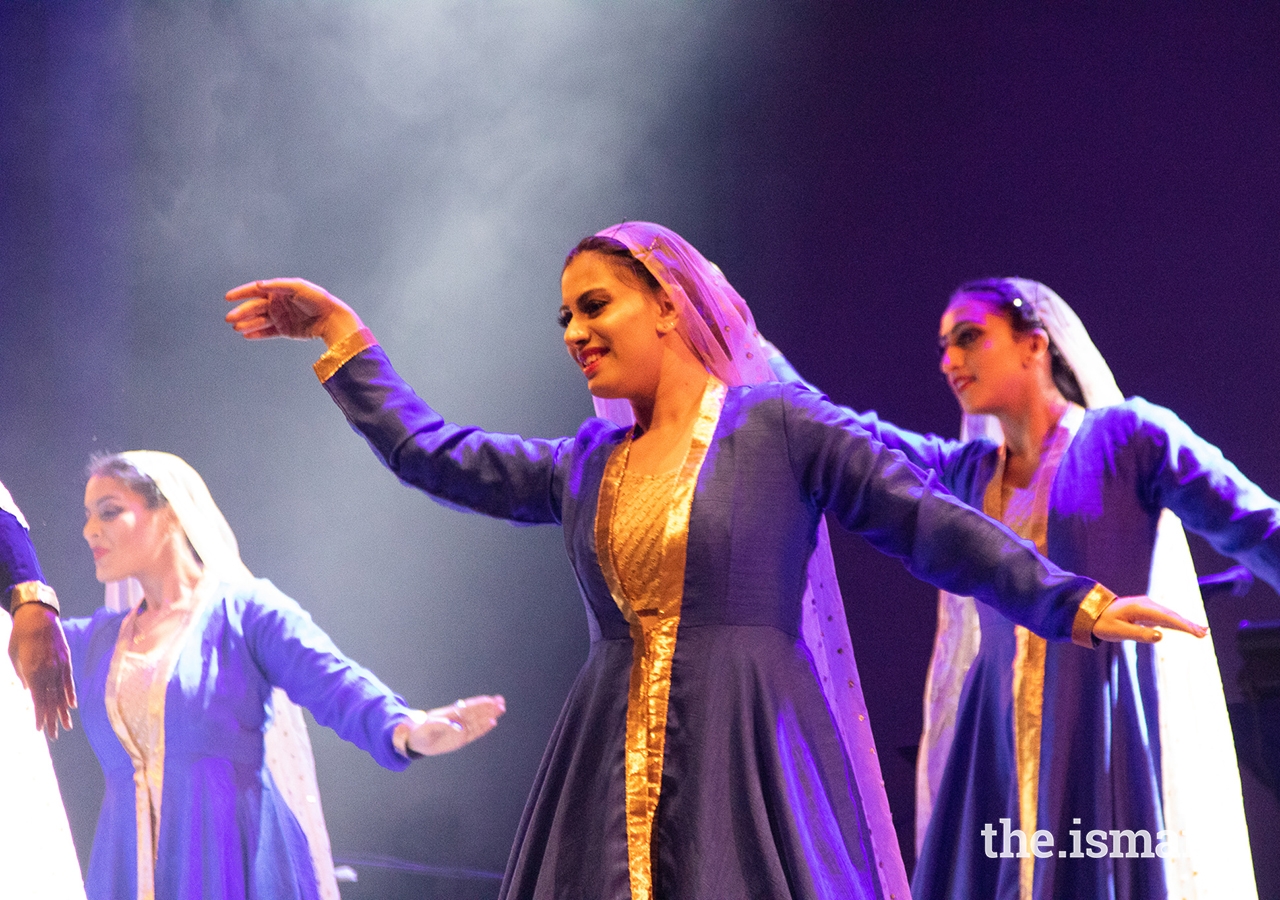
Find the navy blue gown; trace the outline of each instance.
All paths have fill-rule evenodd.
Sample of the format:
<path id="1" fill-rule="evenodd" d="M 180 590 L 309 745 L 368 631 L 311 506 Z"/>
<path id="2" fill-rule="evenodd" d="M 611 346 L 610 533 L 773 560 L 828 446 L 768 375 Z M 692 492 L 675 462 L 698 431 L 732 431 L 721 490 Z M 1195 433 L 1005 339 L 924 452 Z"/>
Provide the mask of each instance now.
<path id="1" fill-rule="evenodd" d="M 669 668 L 657 806 L 648 847 L 629 847 L 628 706 L 653 699 L 636 691 L 643 657 L 602 569 L 597 514 L 616 453 L 628 432 L 600 419 L 587 420 L 574 437 L 535 441 L 448 424 L 402 381 L 377 345 L 356 354 L 325 381 L 325 387 L 377 455 L 403 481 L 452 506 L 524 523 L 559 523 L 587 611 L 591 647 L 551 737 L 520 824 L 500 896 L 509 900 L 628 899 L 638 854 L 652 867 L 652 896 L 685 900 L 736 898 L 854 898 L 878 896 L 874 854 L 863 807 L 799 626 L 806 567 L 824 511 L 931 583 L 982 596 L 1051 640 L 1068 640 L 1079 605 L 1098 586 L 1050 565 L 1007 530 L 960 503 L 935 480 L 868 436 L 847 412 L 800 386 L 775 383 L 729 389 L 715 412 L 681 545 L 687 563 L 676 589 L 680 617 Z"/>

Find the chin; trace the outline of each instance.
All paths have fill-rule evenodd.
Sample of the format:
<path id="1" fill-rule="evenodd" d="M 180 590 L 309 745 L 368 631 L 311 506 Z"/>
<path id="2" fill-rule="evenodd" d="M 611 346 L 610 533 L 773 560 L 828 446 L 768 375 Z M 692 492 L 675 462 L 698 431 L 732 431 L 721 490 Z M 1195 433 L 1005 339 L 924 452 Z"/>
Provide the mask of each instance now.
<path id="1" fill-rule="evenodd" d="M 962 398 L 956 398 L 963 414 L 968 415 L 993 415 L 994 411 L 987 405 Z"/>
<path id="2" fill-rule="evenodd" d="M 588 388 L 593 397 L 612 400 L 617 399 L 625 399 L 622 392 L 615 386 L 611 386 L 605 383 L 588 382 Z"/>

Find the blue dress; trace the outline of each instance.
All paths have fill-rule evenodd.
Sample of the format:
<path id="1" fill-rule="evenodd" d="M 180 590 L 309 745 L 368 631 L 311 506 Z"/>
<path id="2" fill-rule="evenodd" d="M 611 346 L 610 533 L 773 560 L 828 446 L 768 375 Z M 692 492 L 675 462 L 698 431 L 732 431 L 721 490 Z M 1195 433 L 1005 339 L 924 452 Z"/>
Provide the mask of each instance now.
<path id="1" fill-rule="evenodd" d="M 559 523 L 587 611 L 591 647 L 551 737 L 518 830 L 501 893 L 507 899 L 631 898 L 636 865 L 650 866 L 654 898 L 853 898 L 878 896 L 872 873 L 877 865 L 863 807 L 799 626 L 807 563 L 824 510 L 928 581 L 981 595 L 1050 639 L 1069 640 L 1077 609 L 1096 583 L 1053 568 L 1009 532 L 963 505 L 901 456 L 869 438 L 848 413 L 800 386 L 775 383 L 729 389 L 711 416 L 705 458 L 696 470 L 688 519 L 674 542 L 686 565 L 673 590 L 680 617 L 666 666 L 665 701 L 645 689 L 654 659 L 629 620 L 653 611 L 623 608 L 610 589 L 604 530 L 596 517 L 616 486 L 618 450 L 628 432 L 592 418 L 571 438 L 532 440 L 448 424 L 404 383 L 376 344 L 352 357 L 324 382 L 350 422 L 397 477 L 446 504 L 518 522 Z M 648 772 L 657 802 L 650 830 L 636 842 L 632 764 L 638 736 L 642 747 L 661 747 Z M 637 705 L 665 712 L 647 734 L 633 731 Z"/>
<path id="2" fill-rule="evenodd" d="M 1147 593 L 1158 518 L 1166 507 L 1179 516 L 1185 526 L 1280 590 L 1280 506 L 1168 410 L 1135 397 L 1122 404 L 1085 411 L 1083 422 L 1061 459 L 1049 496 L 1046 555 L 1059 565 L 1095 578 L 1122 595 Z M 1163 828 L 1160 733 L 1153 646 L 1125 642 L 1089 651 L 1063 643 L 1046 646 L 1036 827 L 1054 835 L 1056 851 L 1034 862 L 1035 898 L 1119 898 L 1162 900 L 1172 896 L 1164 860 L 1155 854 L 1135 857 L 1074 853 L 1075 835 L 1104 830 L 1109 850 L 1112 831 L 1144 831 L 1154 840 Z M 1001 818 L 1019 824 L 1011 680 L 1016 649 L 1013 622 L 984 602 L 977 603 L 982 639 L 959 700 L 953 743 L 912 882 L 915 899 L 1018 897 L 1019 859 L 989 855 L 982 832 L 988 823 L 996 827 L 995 852 L 1002 851 Z M 997 467 L 999 449 L 986 439 L 965 443 L 902 431 L 867 414 L 857 419 L 871 434 L 933 472 L 959 497 L 980 507 Z"/>
<path id="3" fill-rule="evenodd" d="M 165 693 L 163 786 L 155 870 L 155 900 L 291 900 L 318 896 L 307 840 L 264 765 L 264 731 L 269 723 L 271 689 L 277 685 L 321 723 L 366 751 L 385 768 L 402 771 L 410 762 L 393 750 L 393 727 L 409 712 L 403 701 L 368 671 L 346 658 L 297 603 L 263 579 L 224 585 L 199 609 Z M 139 896 L 134 765 L 109 721 L 105 700 L 109 672 L 124 614 L 104 609 L 89 617 L 63 623 L 71 650 L 83 727 L 104 772 L 105 792 L 85 881 L 89 900 L 120 900 Z"/>

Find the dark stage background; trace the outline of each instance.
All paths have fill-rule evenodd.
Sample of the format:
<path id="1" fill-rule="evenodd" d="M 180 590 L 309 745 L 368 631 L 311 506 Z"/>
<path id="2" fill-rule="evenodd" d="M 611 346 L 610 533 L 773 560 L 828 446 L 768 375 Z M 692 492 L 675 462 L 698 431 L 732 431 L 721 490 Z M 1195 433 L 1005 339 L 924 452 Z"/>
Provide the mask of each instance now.
<path id="1" fill-rule="evenodd" d="M 568 434 L 591 408 L 554 325 L 561 257 L 579 237 L 625 217 L 669 223 L 722 265 L 775 343 L 834 398 L 918 429 L 955 434 L 958 411 L 936 370 L 935 327 L 950 288 L 971 276 L 1018 273 L 1053 285 L 1080 313 L 1126 391 L 1172 407 L 1273 495 L 1279 493 L 1280 341 L 1280 13 L 1266 4 L 1027 10 L 1020 4 L 941 5 L 776 3 L 12 2 L 0 3 L 0 474 L 31 518 L 36 546 L 69 614 L 88 614 L 102 601 L 80 533 L 84 462 L 95 449 L 173 450 L 199 468 L 238 534 L 247 564 L 302 602 L 345 650 L 424 707 L 477 691 L 502 691 L 511 709 L 497 733 L 463 752 L 392 775 L 328 732 L 312 733 L 334 849 L 339 859 L 383 854 L 430 866 L 500 872 L 542 747 L 586 648 L 585 620 L 557 529 L 521 529 L 445 510 L 394 482 L 344 424 L 308 369 L 319 345 L 244 343 L 222 323 L 224 290 L 251 278 L 299 274 L 324 284 L 363 313 L 405 375 L 450 418 L 533 435 Z M 837 560 L 900 837 L 911 845 L 911 761 L 933 621 L 934 593 L 852 537 L 836 535 Z M 493 897 L 497 881 L 455 872 L 404 874 L 362 864 L 353 897 Z M 102 784 L 96 765 L 78 729 L 53 749 L 82 861 L 86 858 Z M 1228 695 L 1237 699 L 1234 628 L 1241 617 L 1280 617 L 1276 594 L 1262 586 L 1210 609 Z M 1280 896 L 1274 845 L 1280 813 L 1249 772 L 1244 775 L 1263 896 Z M 1194 551 L 1206 572 L 1227 565 L 1197 540 Z"/>

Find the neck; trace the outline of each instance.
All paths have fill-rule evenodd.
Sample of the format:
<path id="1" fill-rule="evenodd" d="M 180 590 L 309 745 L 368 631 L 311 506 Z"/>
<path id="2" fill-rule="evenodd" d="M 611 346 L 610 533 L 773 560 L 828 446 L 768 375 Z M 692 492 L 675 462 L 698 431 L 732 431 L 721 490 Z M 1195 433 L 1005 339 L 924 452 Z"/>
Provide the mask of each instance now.
<path id="1" fill-rule="evenodd" d="M 184 546 L 166 548 L 159 554 L 155 564 L 146 571 L 134 574 L 142 587 L 148 610 L 158 613 L 167 609 L 181 606 L 190 602 L 202 574 L 202 569 L 189 550 Z"/>
<path id="2" fill-rule="evenodd" d="M 1015 412 L 997 414 L 1003 430 L 1008 458 L 1023 460 L 1038 460 L 1046 437 L 1069 407 L 1069 402 L 1055 389 L 1042 388 L 1028 402 Z"/>
<path id="3" fill-rule="evenodd" d="M 675 354 L 668 356 L 660 370 L 657 386 L 651 397 L 631 401 L 633 413 L 642 434 L 682 431 L 696 418 L 709 377 L 706 368 L 690 354 L 687 359 Z"/>

